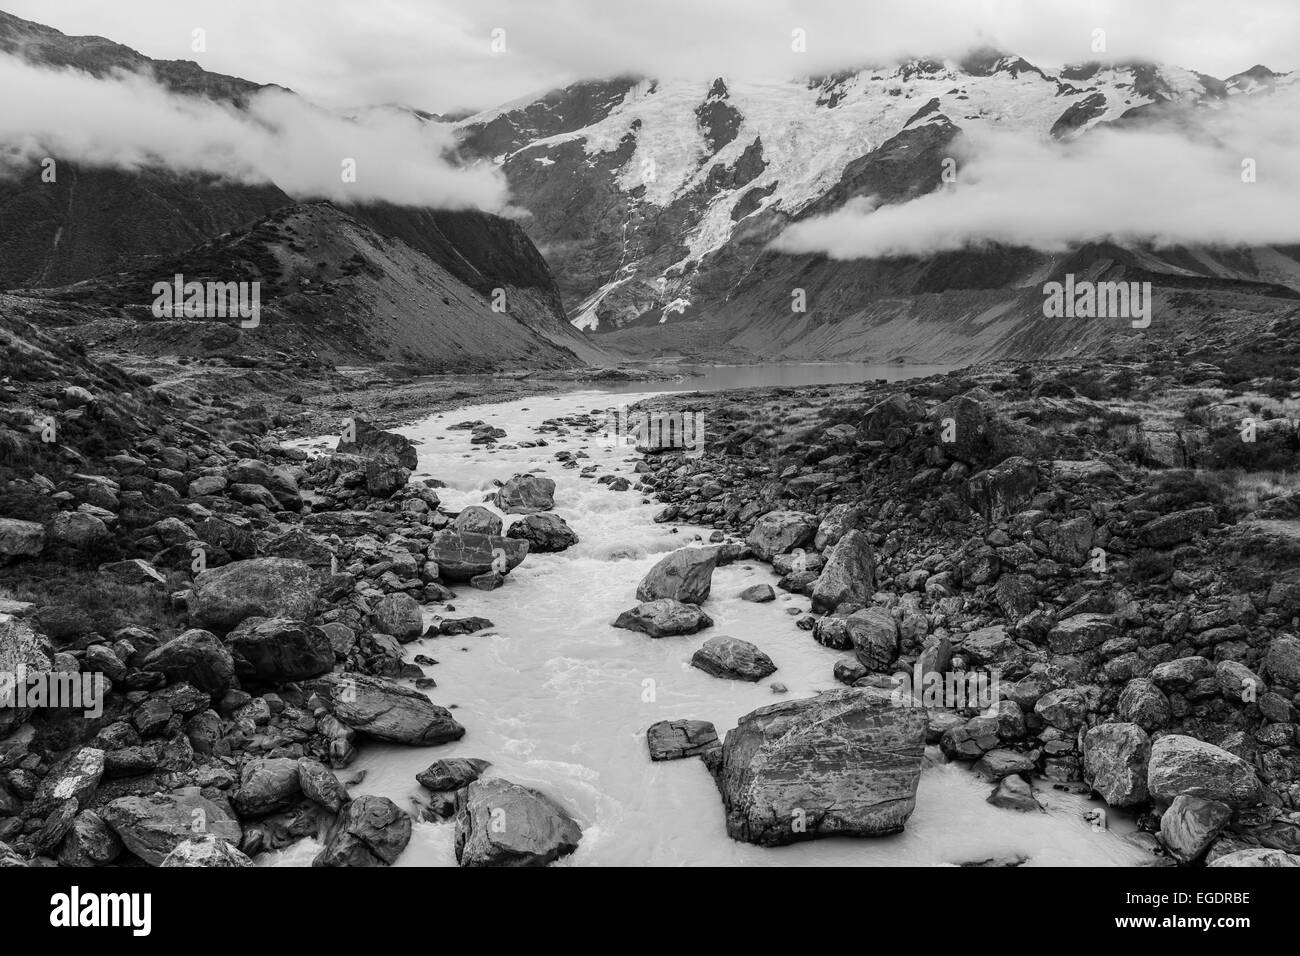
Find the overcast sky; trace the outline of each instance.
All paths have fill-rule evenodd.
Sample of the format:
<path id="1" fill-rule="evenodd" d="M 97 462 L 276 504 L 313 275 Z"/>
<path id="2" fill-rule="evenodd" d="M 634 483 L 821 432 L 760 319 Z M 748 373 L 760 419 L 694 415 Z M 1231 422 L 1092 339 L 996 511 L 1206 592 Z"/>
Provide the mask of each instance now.
<path id="1" fill-rule="evenodd" d="M 1049 67 L 1091 58 L 1094 30 L 1104 29 L 1108 56 L 1154 58 L 1222 77 L 1260 63 L 1283 72 L 1300 68 L 1300 1 L 1290 0 L 775 0 L 299 0 L 0 0 L 0 9 L 70 33 L 105 35 L 155 58 L 195 60 L 208 69 L 288 86 L 325 106 L 397 102 L 441 112 L 490 106 L 578 79 L 633 72 L 662 77 L 786 77 L 876 60 L 905 51 L 946 53 L 987 42 Z M 192 30 L 206 30 L 207 52 L 192 52 Z M 794 30 L 806 31 L 806 53 L 791 52 Z M 504 30 L 504 52 L 492 52 L 494 30 Z"/>

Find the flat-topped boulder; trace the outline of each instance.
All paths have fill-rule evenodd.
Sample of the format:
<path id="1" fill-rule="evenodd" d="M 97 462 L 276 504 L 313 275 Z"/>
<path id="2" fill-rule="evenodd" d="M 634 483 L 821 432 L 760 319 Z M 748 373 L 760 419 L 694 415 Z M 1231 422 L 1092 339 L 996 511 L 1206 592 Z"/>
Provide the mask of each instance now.
<path id="1" fill-rule="evenodd" d="M 716 636 L 709 639 L 691 658 L 691 665 L 715 677 L 755 682 L 775 672 L 777 668 L 772 659 L 752 643 L 737 638 L 725 636 Z"/>
<path id="2" fill-rule="evenodd" d="M 1188 541 L 1195 535 L 1211 528 L 1218 524 L 1218 518 L 1214 508 L 1205 507 L 1182 511 L 1160 516 L 1143 525 L 1138 532 L 1139 538 L 1143 544 L 1156 548 L 1167 548 Z"/>
<path id="3" fill-rule="evenodd" d="M 702 755 L 721 746 L 715 727 L 710 721 L 680 719 L 660 721 L 647 728 L 647 744 L 652 761 L 667 761 Z"/>
<path id="4" fill-rule="evenodd" d="M 494 495 L 492 501 L 494 505 L 506 514 L 528 514 L 551 511 L 554 507 L 555 482 L 551 479 L 532 474 L 521 474 L 513 477 L 503 484 Z"/>
<path id="5" fill-rule="evenodd" d="M 503 536 L 445 529 L 433 535 L 427 550 L 428 558 L 437 563 L 442 578 L 453 581 L 468 581 L 472 578 L 494 571 L 504 575 L 522 563 L 529 551 L 528 542 Z"/>
<path id="6" fill-rule="evenodd" d="M 893 706 L 886 694 L 875 694 L 866 689 L 853 688 L 824 692 L 812 698 L 780 702 L 749 713 L 725 737 L 719 779 L 730 837 L 759 845 L 779 845 L 831 836 L 875 836 L 900 832 L 913 810 L 923 760 L 927 721 L 925 708 Z"/>
<path id="7" fill-rule="evenodd" d="M 313 682 L 310 686 L 337 720 L 346 726 L 373 738 L 410 745 L 432 746 L 460 739 L 466 731 L 446 709 L 434 704 L 421 692 L 385 678 L 353 673 L 342 674 L 334 673 Z"/>
<path id="8" fill-rule="evenodd" d="M 712 619 L 697 606 L 665 598 L 642 603 L 620 614 L 613 623 L 614 627 L 638 631 L 655 638 L 691 634 L 712 625 Z"/>
<path id="9" fill-rule="evenodd" d="M 341 437 L 334 450 L 340 453 L 387 461 L 413 471 L 418 468 L 418 451 L 410 439 L 378 428 L 363 418 L 354 418 L 351 423 L 354 441 L 346 441 Z"/>

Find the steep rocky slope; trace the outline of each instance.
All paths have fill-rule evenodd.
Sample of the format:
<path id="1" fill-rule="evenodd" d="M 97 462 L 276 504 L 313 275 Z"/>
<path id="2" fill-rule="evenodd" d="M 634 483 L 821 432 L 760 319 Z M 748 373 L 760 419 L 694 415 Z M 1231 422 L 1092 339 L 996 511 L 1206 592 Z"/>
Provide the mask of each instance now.
<path id="1" fill-rule="evenodd" d="M 125 318 L 148 320 L 139 307 L 152 301 L 151 284 L 173 273 L 218 281 L 262 281 L 275 296 L 276 319 L 250 337 L 229 326 L 140 326 L 118 321 L 105 342 L 129 342 L 148 352 L 182 346 L 197 355 L 209 350 L 291 349 L 334 363 L 403 362 L 420 371 L 582 364 L 603 354 L 565 322 L 560 296 L 544 260 L 517 222 L 476 210 L 443 210 L 367 201 L 338 210 L 300 203 L 274 184 L 239 183 L 147 165 L 131 170 L 92 167 L 61 158 L 55 182 L 43 182 L 36 171 L 0 173 L 0 288 L 48 289 L 120 272 L 93 285 L 53 293 L 51 300 L 125 309 L 120 315 L 69 311 L 70 320 L 97 322 Z M 0 51 L 42 66 L 70 67 L 100 77 L 122 69 L 149 75 L 171 92 L 241 107 L 265 86 L 209 72 L 188 61 L 155 61 L 101 37 L 75 37 L 0 13 Z M 504 295 L 504 312 L 491 309 L 496 289 Z"/>
<path id="2" fill-rule="evenodd" d="M 21 293 L 9 299 L 18 311 L 48 326 L 59 326 L 94 350 L 139 355 L 217 356 L 236 361 L 277 353 L 295 356 L 305 367 L 367 363 L 400 365 L 420 373 L 481 370 L 516 366 L 567 367 L 597 356 L 597 351 L 556 314 L 549 290 L 512 285 L 494 266 L 493 258 L 532 251 L 498 246 L 482 249 L 485 272 L 461 255 L 444 265 L 402 239 L 389 237 L 328 203 L 290 204 L 267 217 L 178 254 L 137 259 L 131 269 L 55 289 Z M 153 312 L 155 282 L 171 283 L 178 273 L 191 282 L 258 282 L 261 310 L 257 327 L 246 327 L 240 317 L 159 317 Z M 492 309 L 493 288 L 502 288 L 501 311 Z M 537 258 L 539 280 L 547 277 Z"/>

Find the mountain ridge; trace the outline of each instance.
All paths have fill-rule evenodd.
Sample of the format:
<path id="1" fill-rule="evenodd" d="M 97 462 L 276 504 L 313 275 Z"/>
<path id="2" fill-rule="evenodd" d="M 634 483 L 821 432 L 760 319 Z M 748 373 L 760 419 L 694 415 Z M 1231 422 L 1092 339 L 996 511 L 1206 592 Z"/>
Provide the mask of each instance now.
<path id="1" fill-rule="evenodd" d="M 481 162 L 493 162 L 506 174 L 515 202 L 533 214 L 522 222 L 555 271 L 573 324 L 637 355 L 688 350 L 690 343 L 716 339 L 707 354 L 732 359 L 879 357 L 894 352 L 896 298 L 1007 287 L 990 307 L 1016 312 L 1024 341 L 1043 340 L 1032 328 L 1038 303 L 1023 294 L 1029 277 L 1046 276 L 1090 243 L 1063 257 L 1025 248 L 932 254 L 924 267 L 905 257 L 850 261 L 774 252 L 769 245 L 790 225 L 866 197 L 897 204 L 940 188 L 943 162 L 971 129 L 1011 129 L 1047 140 L 1070 141 L 1107 126 L 1139 127 L 1217 105 L 1231 97 L 1266 95 L 1296 79 L 1258 66 L 1223 80 L 1190 70 L 1137 61 L 1075 64 L 1053 76 L 1025 59 L 986 49 L 957 60 L 916 59 L 880 68 L 843 71 L 796 82 L 671 81 L 631 77 L 584 81 L 511 108 L 484 111 L 459 123 L 462 151 Z M 1300 288 L 1300 248 L 1258 250 L 1131 249 L 1155 280 L 1183 289 L 1190 274 L 1227 293 L 1258 286 L 1260 313 L 1273 315 L 1273 290 Z M 819 339 L 830 354 L 787 343 L 789 330 L 847 322 L 861 326 L 858 345 Z M 986 336 L 979 332 L 968 342 L 940 346 L 944 354 L 986 354 Z M 791 314 L 786 304 L 794 288 L 808 291 L 810 318 Z M 1096 344 L 1090 334 L 1058 342 L 1067 354 Z M 919 346 L 900 351 L 920 361 L 937 359 Z M 994 354 L 1020 354 L 1011 334 Z M 999 261 L 1001 279 L 972 267 Z M 914 326 L 902 338 L 923 340 Z"/>
<path id="2" fill-rule="evenodd" d="M 56 179 L 42 182 L 39 169 L 0 177 L 0 289 L 23 290 L 26 301 L 57 309 L 76 301 L 93 302 L 109 311 L 78 311 L 85 322 L 116 321 L 119 313 L 142 316 L 153 280 L 211 269 L 213 248 L 251 234 L 261 235 L 277 218 L 318 225 L 323 214 L 343 230 L 337 246 L 316 237 L 314 247 L 343 257 L 328 264 L 334 272 L 356 256 L 379 263 L 381 278 L 370 280 L 367 302 L 352 288 L 344 297 L 312 309 L 372 325 L 356 327 L 356 346 L 350 351 L 333 326 L 322 326 L 319 340 L 294 309 L 278 317 L 287 321 L 283 341 L 274 330 L 250 334 L 236 328 L 234 339 L 210 327 L 181 330 L 169 341 L 200 352 L 204 341 L 254 351 L 300 349 L 304 356 L 346 364 L 365 361 L 399 362 L 419 371 L 444 371 L 457 366 L 476 369 L 575 366 L 605 359 L 602 350 L 567 324 L 557 288 L 544 260 L 516 221 L 479 210 L 426 208 L 372 200 L 326 214 L 308 198 L 296 198 L 273 183 L 243 183 L 151 165 L 129 170 L 90 165 L 60 157 Z M 173 94 L 210 99 L 243 110 L 253 95 L 275 87 L 209 72 L 189 61 L 158 61 L 101 37 L 76 37 L 0 12 L 0 51 L 38 65 L 69 68 L 103 78 L 122 70 L 149 75 Z M 146 319 L 134 334 L 119 328 L 113 337 L 150 351 L 170 340 Z M 213 278 L 257 282 L 257 275 L 238 272 Z M 449 320 L 446 303 L 456 303 L 462 328 Z M 389 327 L 393 341 L 381 342 L 374 328 Z M 398 303 L 388 310 L 378 303 L 386 296 Z M 122 292 L 130 286 L 135 298 L 124 302 Z M 267 334 L 259 350 L 251 339 Z M 273 241 L 281 249 L 293 240 Z"/>

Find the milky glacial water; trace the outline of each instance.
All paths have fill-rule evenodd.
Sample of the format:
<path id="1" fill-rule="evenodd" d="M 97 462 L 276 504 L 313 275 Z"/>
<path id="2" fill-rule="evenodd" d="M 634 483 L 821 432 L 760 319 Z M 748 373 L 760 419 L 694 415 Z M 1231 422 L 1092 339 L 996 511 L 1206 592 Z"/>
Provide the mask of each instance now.
<path id="1" fill-rule="evenodd" d="M 661 392 L 730 390 L 759 387 L 808 387 L 869 382 L 877 380 L 897 381 L 946 373 L 957 367 L 952 365 L 921 365 L 850 362 L 782 362 L 750 365 L 690 365 L 684 363 L 678 366 L 683 377 L 679 380 L 653 383 L 655 390 Z M 647 387 L 646 382 L 603 383 L 600 390 L 615 393 L 643 392 Z"/>
<path id="2" fill-rule="evenodd" d="M 677 718 L 709 719 L 723 735 L 743 714 L 781 699 L 769 686 L 780 681 L 796 699 L 840 686 L 830 673 L 841 652 L 819 646 L 788 610 L 808 611 L 808 599 L 778 591 L 778 601 L 755 605 L 737 599 L 744 587 L 778 580 L 767 566 L 750 560 L 717 569 L 705 608 L 716 624 L 697 635 L 657 639 L 609 626 L 618 613 L 634 605 L 637 582 L 661 556 L 712 530 L 653 523 L 660 506 L 633 490 L 618 493 L 555 462 L 555 451 L 585 449 L 601 470 L 633 476 L 631 449 L 612 449 L 580 431 L 563 438 L 547 434 L 548 447 L 511 449 L 469 445 L 469 432 L 446 430 L 452 423 L 479 418 L 508 431 L 503 443 L 533 439 L 543 420 L 608 406 L 608 392 L 596 390 L 459 409 L 399 430 L 420 443 L 420 473 L 448 483 L 439 493 L 450 510 L 484 502 L 498 480 L 537 469 L 556 481 L 555 510 L 576 531 L 581 543 L 561 554 L 531 554 L 495 593 L 458 587 L 454 613 L 430 605 L 425 618 L 484 615 L 496 626 L 473 635 L 422 639 L 406 646 L 407 658 L 423 653 L 440 661 L 425 670 L 438 684 L 427 693 L 468 728 L 462 741 L 429 749 L 362 742 L 360 758 L 342 775 L 365 769 L 367 777 L 350 792 L 381 794 L 414 812 L 418 772 L 440 757 L 480 757 L 493 762 L 488 773 L 542 790 L 566 808 L 584 830 L 579 850 L 556 865 L 817 865 L 949 865 L 992 858 L 1026 857 L 1029 865 L 1133 865 L 1149 858 L 1121 838 L 1122 823 L 1098 832 L 1082 815 L 1098 803 L 1036 785 L 1050 805 L 1047 813 L 1027 814 L 995 808 L 985 801 L 992 788 L 959 765 L 944 765 L 933 748 L 920 782 L 916 808 L 903 834 L 877 839 L 827 839 L 781 848 L 759 848 L 728 839 L 718 791 L 700 759 L 652 763 L 643 733 L 655 721 Z M 715 634 L 751 640 L 775 660 L 778 672 L 757 684 L 720 680 L 689 666 L 692 653 Z M 452 822 L 415 822 L 412 839 L 397 866 L 455 866 Z M 307 865 L 320 846 L 308 839 L 281 853 L 264 855 L 262 864 Z M 629 404 L 653 393 L 627 395 Z"/>

